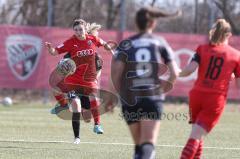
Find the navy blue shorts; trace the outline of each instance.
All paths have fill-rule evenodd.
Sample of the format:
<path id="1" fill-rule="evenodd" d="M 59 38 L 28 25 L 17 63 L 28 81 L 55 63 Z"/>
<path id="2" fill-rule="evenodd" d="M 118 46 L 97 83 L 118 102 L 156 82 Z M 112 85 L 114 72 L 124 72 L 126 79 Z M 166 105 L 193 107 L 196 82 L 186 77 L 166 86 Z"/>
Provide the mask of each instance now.
<path id="1" fill-rule="evenodd" d="M 88 109 L 89 111 L 90 107 L 90 101 L 89 96 L 81 96 L 83 95 L 79 96 L 81 103 L 81 107 L 85 109 Z"/>
<path id="2" fill-rule="evenodd" d="M 122 117 L 124 118 L 128 125 L 132 124 L 133 123 L 138 122 L 145 119 L 150 120 L 161 120 L 161 118 L 163 111 L 163 101 L 161 100 L 154 100 L 150 98 L 140 98 L 135 105 L 131 106 L 132 105 L 127 105 L 126 103 L 122 102 Z"/>

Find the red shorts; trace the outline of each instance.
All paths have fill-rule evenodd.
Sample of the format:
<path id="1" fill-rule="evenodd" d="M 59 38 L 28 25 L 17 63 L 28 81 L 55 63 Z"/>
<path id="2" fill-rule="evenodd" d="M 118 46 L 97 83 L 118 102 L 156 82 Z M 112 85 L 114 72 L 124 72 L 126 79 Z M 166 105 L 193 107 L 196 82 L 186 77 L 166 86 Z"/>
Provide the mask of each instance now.
<path id="1" fill-rule="evenodd" d="M 222 94 L 212 93 L 201 92 L 203 91 L 192 90 L 191 92 L 190 90 L 189 103 L 189 109 L 190 119 L 190 123 L 194 123 L 199 125 L 204 128 L 207 132 L 210 132 L 217 123 L 219 120 L 224 110 L 225 105 L 226 101 L 226 95 Z"/>
<path id="2" fill-rule="evenodd" d="M 86 81 L 80 80 L 80 79 L 73 76 L 68 76 L 57 84 L 58 88 L 59 88 L 63 91 L 62 92 L 66 93 L 74 90 L 76 92 L 80 94 L 87 95 L 91 94 L 95 94 L 96 93 L 98 88 L 97 81 L 98 80 L 91 80 L 93 79 Z"/>
<path id="3" fill-rule="evenodd" d="M 52 87 L 52 88 L 57 87 L 62 91 L 62 92 L 67 93 L 71 91 L 74 91 L 80 94 L 87 95 L 91 94 L 95 94 L 97 92 L 98 88 L 97 79 L 92 79 L 94 78 L 88 79 L 83 79 L 83 77 L 79 77 L 74 75 L 69 76 L 65 78 L 62 77 L 58 75 L 58 73 L 54 70 L 50 76 L 49 83 Z"/>

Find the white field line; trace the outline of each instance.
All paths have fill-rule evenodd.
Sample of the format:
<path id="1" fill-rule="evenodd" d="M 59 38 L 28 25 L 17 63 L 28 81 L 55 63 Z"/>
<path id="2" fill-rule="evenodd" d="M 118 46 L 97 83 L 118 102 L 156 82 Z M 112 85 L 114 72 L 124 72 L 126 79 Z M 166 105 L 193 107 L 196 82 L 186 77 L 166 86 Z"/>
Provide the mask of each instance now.
<path id="1" fill-rule="evenodd" d="M 9 142 L 26 143 L 65 143 L 70 144 L 73 142 L 65 141 L 53 141 L 55 140 L 50 141 L 30 140 L 0 140 L 0 144 L 2 142 Z M 82 142 L 81 140 L 81 144 L 85 144 L 102 145 L 111 145 L 128 146 L 132 146 L 135 144 L 125 143 L 109 143 L 93 142 L 86 142 L 88 141 Z M 225 150 L 233 150 L 240 151 L 240 147 L 234 147 L 236 148 L 230 147 L 217 147 L 208 146 L 204 147 L 204 149 L 208 149 Z M 161 147 L 178 148 L 182 148 L 185 146 L 175 145 L 171 145 L 163 144 L 159 144 L 161 145 L 156 145 L 156 147 Z"/>

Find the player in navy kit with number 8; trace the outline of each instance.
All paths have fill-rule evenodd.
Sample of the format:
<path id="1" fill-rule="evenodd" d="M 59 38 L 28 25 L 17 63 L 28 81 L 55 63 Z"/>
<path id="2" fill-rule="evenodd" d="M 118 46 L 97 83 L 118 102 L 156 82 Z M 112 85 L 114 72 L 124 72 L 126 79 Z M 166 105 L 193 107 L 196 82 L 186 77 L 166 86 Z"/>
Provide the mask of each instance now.
<path id="1" fill-rule="evenodd" d="M 163 39 L 152 34 L 152 32 L 156 25 L 155 19 L 159 17 L 166 17 L 176 15 L 179 13 L 171 14 L 173 15 L 166 14 L 152 8 L 141 8 L 136 15 L 136 24 L 139 30 L 138 34 L 131 37 L 127 40 L 122 41 L 119 45 L 116 51 L 115 56 L 112 62 L 112 81 L 115 88 L 118 92 L 121 98 L 122 104 L 122 114 L 128 124 L 135 146 L 134 159 L 153 159 L 155 155 L 154 146 L 156 142 L 160 126 L 160 122 L 162 110 L 161 90 L 165 91 L 172 86 L 177 76 L 177 68 L 172 55 L 168 48 L 163 45 Z M 159 80 L 159 72 L 161 72 L 161 66 L 165 69 L 167 64 L 170 74 L 167 82 Z M 111 104 L 109 104 L 109 109 L 111 109 Z M 158 89 L 163 86 L 163 89 Z"/>

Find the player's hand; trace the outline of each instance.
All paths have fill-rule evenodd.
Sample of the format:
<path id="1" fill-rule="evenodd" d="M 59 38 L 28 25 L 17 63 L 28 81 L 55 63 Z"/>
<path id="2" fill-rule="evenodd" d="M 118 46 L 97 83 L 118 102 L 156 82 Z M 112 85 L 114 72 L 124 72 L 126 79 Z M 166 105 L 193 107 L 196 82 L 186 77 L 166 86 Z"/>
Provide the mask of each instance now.
<path id="1" fill-rule="evenodd" d="M 113 47 L 107 43 L 104 45 L 105 50 L 109 51 L 113 54 L 114 54 Z"/>
<path id="2" fill-rule="evenodd" d="M 105 49 L 109 51 L 112 49 L 110 45 L 109 45 L 107 42 L 104 46 Z"/>
<path id="3" fill-rule="evenodd" d="M 173 87 L 173 83 L 172 83 L 168 81 L 163 80 L 159 79 L 161 80 L 159 82 L 160 86 L 159 90 L 161 94 L 166 93 L 172 89 Z"/>
<path id="4" fill-rule="evenodd" d="M 51 43 L 47 42 L 45 42 L 45 45 L 47 49 L 51 49 L 52 48 Z"/>
<path id="5" fill-rule="evenodd" d="M 45 42 L 45 45 L 48 50 L 49 54 L 54 55 L 56 55 L 55 50 L 52 46 L 52 44 L 48 42 Z"/>
<path id="6" fill-rule="evenodd" d="M 177 77 L 180 77 L 182 70 L 181 68 L 177 67 L 176 70 L 177 68 L 176 72 L 177 70 Z"/>

